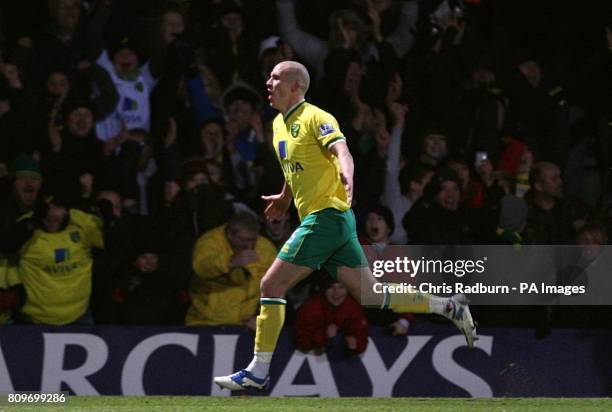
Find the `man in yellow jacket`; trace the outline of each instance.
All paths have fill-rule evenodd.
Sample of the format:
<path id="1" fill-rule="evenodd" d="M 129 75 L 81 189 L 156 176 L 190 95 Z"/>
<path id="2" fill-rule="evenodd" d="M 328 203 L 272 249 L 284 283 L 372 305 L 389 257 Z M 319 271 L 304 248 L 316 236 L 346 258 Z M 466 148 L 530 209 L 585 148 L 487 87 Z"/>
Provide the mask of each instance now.
<path id="1" fill-rule="evenodd" d="M 189 290 L 191 303 L 184 322 L 189 326 L 243 325 L 254 329 L 260 294 L 260 281 L 276 257 L 276 250 L 271 242 L 259 235 L 259 225 L 256 217 L 248 213 L 238 213 L 231 218 L 228 223 L 204 233 L 197 241 L 193 251 L 192 263 L 195 275 L 192 279 Z"/>

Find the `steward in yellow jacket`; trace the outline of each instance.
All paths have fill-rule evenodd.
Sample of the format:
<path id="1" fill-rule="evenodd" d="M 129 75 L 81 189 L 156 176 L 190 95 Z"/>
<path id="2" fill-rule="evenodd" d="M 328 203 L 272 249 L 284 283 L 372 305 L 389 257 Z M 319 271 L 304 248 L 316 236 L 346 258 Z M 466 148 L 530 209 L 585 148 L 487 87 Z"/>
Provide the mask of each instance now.
<path id="1" fill-rule="evenodd" d="M 247 213 L 239 213 L 232 217 L 228 223 L 204 233 L 197 241 L 193 251 L 192 263 L 195 274 L 191 281 L 189 290 L 191 301 L 191 305 L 186 315 L 185 324 L 190 326 L 239 325 L 253 326 L 260 297 L 260 281 L 275 258 L 276 250 L 272 243 L 259 234 L 257 218 Z"/>

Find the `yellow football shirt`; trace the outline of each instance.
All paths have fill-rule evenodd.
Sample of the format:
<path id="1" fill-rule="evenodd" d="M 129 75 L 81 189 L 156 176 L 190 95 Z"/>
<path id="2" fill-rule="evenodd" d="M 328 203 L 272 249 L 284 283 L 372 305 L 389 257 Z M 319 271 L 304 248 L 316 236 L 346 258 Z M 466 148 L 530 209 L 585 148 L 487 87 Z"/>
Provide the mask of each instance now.
<path id="1" fill-rule="evenodd" d="M 303 101 L 291 110 L 283 117 L 281 113 L 274 119 L 273 126 L 274 135 L 273 142 L 276 154 L 284 174 L 285 180 L 291 189 L 295 205 L 301 220 L 309 214 L 328 208 L 334 208 L 343 212 L 350 208 L 347 195 L 340 178 L 340 168 L 338 160 L 329 150 L 332 144 L 345 139 L 335 118 L 330 114 L 309 103 Z"/>
<path id="2" fill-rule="evenodd" d="M 50 233 L 37 229 L 21 249 L 18 271 L 26 292 L 26 302 L 20 311 L 35 323 L 61 325 L 73 322 L 86 313 L 88 309 L 91 290 L 93 261 L 90 250 L 94 247 L 103 249 L 102 221 L 97 217 L 72 208 L 69 212 L 69 222 L 65 229 L 54 233 Z"/>

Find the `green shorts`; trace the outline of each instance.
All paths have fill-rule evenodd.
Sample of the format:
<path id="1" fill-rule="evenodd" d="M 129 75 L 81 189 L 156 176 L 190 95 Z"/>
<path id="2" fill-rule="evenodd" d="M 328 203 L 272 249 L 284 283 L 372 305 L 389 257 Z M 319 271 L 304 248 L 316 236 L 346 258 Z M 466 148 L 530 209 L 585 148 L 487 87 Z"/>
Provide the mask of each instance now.
<path id="1" fill-rule="evenodd" d="M 323 267 L 335 280 L 337 276 L 337 268 L 341 266 L 356 268 L 368 266 L 367 260 L 357 237 L 355 218 L 352 209 L 343 212 L 333 208 L 329 208 L 307 215 L 283 246 L 277 257 L 281 260 L 301 266 L 309 267 L 315 270 Z"/>

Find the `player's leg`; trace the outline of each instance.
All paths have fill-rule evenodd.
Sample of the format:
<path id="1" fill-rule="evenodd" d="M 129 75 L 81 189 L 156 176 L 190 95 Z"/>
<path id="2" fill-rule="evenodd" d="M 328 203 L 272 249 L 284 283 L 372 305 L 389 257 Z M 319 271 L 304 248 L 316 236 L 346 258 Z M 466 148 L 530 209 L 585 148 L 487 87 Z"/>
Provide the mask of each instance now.
<path id="1" fill-rule="evenodd" d="M 312 272 L 312 268 L 289 263 L 277 258 L 262 279 L 261 286 L 260 313 L 256 321 L 256 330 L 254 356 L 251 362 L 245 369 L 228 376 L 215 377 L 214 382 L 220 386 L 232 390 L 241 390 L 250 387 L 257 389 L 263 389 L 267 386 L 269 370 L 274 351 L 285 319 L 285 308 L 286 302 L 284 298 L 287 290 L 306 277 Z"/>
<path id="2" fill-rule="evenodd" d="M 461 331 L 465 336 L 469 347 L 473 347 L 473 343 L 477 338 L 475 327 L 465 296 L 461 294 L 450 297 L 443 297 L 422 293 L 390 293 L 389 285 L 380 284 L 371 272 L 364 252 L 358 241 L 353 213 L 349 209 L 342 217 L 346 235 L 346 242 L 338 248 L 326 263 L 325 268 L 347 286 L 349 293 L 364 305 L 370 305 L 382 308 L 389 308 L 398 313 L 433 313 L 443 315 L 452 321 Z"/>
<path id="3" fill-rule="evenodd" d="M 474 341 L 478 339 L 473 319 L 470 312 L 467 299 L 462 293 L 451 297 L 443 297 L 422 293 L 389 293 L 387 284 L 380 284 L 367 267 L 356 267 L 340 266 L 336 268 L 337 279 L 346 286 L 350 294 L 364 305 L 376 306 L 380 308 L 389 308 L 398 313 L 433 313 L 441 315 L 452 321 L 459 330 L 463 333 L 470 348 L 474 346 Z"/>
<path id="4" fill-rule="evenodd" d="M 256 321 L 256 331 L 254 353 L 254 358 L 246 369 L 256 376 L 267 377 L 273 354 L 285 319 L 286 300 L 284 298 L 288 290 L 311 273 L 313 269 L 309 267 L 301 266 L 281 260 L 277 258 L 262 280 L 261 285 L 260 313 Z"/>
<path id="5" fill-rule="evenodd" d="M 342 234 L 343 242 L 328 259 L 324 266 L 328 272 L 346 285 L 352 296 L 364 305 L 380 307 L 388 307 L 398 312 L 431 313 L 430 306 L 434 306 L 435 314 L 442 310 L 437 306 L 443 306 L 438 299 L 429 300 L 429 295 L 423 294 L 405 294 L 400 300 L 389 302 L 390 296 L 386 293 L 380 293 L 384 290 L 372 273 L 363 249 L 358 240 L 354 213 L 350 209 L 337 215 L 337 222 L 342 228 Z"/>
<path id="6" fill-rule="evenodd" d="M 239 390 L 251 387 L 262 389 L 267 385 L 269 368 L 276 343 L 284 322 L 286 301 L 284 297 L 288 289 L 304 278 L 321 265 L 338 246 L 332 242 L 339 237 L 333 231 L 333 225 L 328 224 L 333 212 L 329 211 L 321 211 L 305 217 L 299 226 L 283 246 L 276 259 L 262 280 L 261 285 L 261 304 L 260 315 L 257 317 L 254 358 L 247 368 L 233 375 L 214 378 L 215 383 L 231 390 Z"/>
<path id="7" fill-rule="evenodd" d="M 432 295 L 419 293 L 407 294 L 403 294 L 402 299 L 395 299 L 391 302 L 392 295 L 387 292 L 389 285 L 380 282 L 373 276 L 369 267 L 356 267 L 340 266 L 335 269 L 338 280 L 342 282 L 347 288 L 351 295 L 364 306 L 371 306 L 381 308 L 388 308 L 401 313 L 407 312 L 414 313 L 438 313 L 437 308 L 430 308 L 430 301 L 438 303 L 436 299 L 430 299 Z"/>

